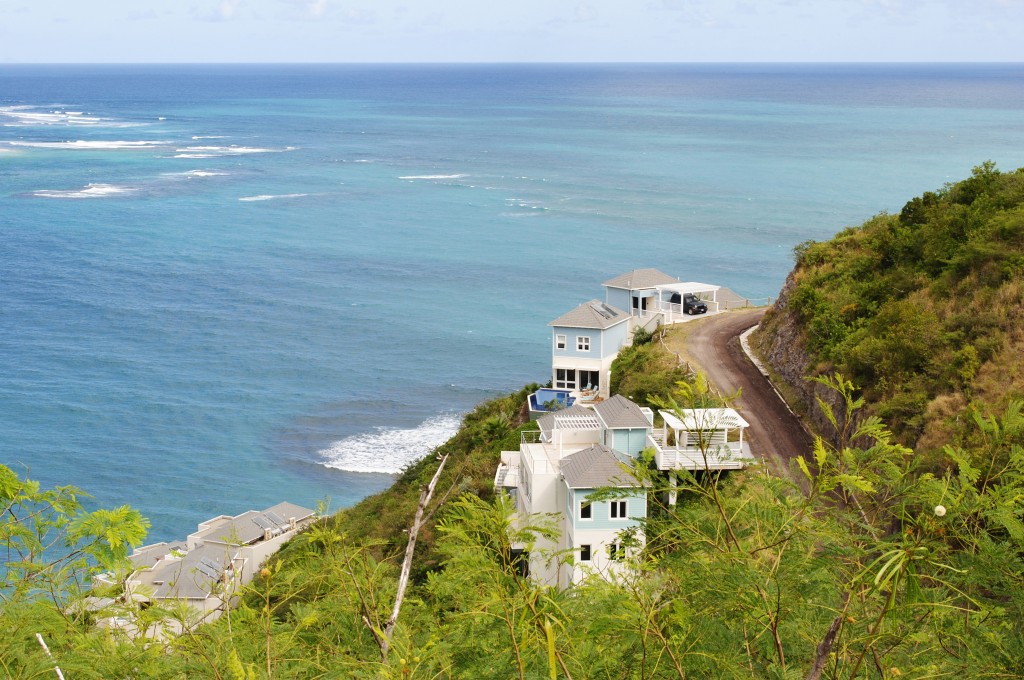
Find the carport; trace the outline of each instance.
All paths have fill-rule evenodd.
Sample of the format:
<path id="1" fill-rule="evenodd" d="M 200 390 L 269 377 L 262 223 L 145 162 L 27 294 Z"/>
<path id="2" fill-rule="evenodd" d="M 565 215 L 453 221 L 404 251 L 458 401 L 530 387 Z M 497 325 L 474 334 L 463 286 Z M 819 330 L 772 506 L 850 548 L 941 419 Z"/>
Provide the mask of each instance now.
<path id="1" fill-rule="evenodd" d="M 692 294 L 700 298 L 708 305 L 708 313 L 716 313 L 720 311 L 717 299 L 717 293 L 721 286 L 697 282 L 678 282 L 655 286 L 658 296 L 658 308 L 665 313 L 665 322 L 670 324 L 685 317 L 682 301 L 685 294 Z"/>

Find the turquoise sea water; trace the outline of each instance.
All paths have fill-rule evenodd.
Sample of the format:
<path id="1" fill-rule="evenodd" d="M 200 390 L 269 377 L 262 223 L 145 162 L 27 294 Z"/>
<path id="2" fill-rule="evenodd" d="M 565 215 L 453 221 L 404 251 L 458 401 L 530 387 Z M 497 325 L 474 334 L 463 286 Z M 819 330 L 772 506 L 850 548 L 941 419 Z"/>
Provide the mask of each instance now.
<path id="1" fill-rule="evenodd" d="M 454 431 L 458 415 L 489 396 L 547 379 L 551 365 L 547 321 L 601 292 L 600 282 L 634 267 L 656 267 L 682 278 L 720 284 L 757 299 L 776 295 L 789 269 L 794 244 L 821 238 L 966 174 L 989 158 L 1005 170 L 1024 165 L 1024 67 L 1019 65 L 907 66 L 630 66 L 0 66 L 0 461 L 49 484 L 78 484 L 105 506 L 131 503 L 152 519 L 154 540 L 183 536 L 202 518 L 288 501 L 311 505 L 325 496 L 340 507 L 391 484 L 393 473 Z"/>

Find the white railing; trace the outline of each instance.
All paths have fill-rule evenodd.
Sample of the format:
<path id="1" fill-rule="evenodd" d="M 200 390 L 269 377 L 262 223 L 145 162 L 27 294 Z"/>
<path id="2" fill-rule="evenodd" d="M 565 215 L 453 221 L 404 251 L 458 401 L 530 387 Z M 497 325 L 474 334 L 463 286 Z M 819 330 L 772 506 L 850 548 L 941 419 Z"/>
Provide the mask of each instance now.
<path id="1" fill-rule="evenodd" d="M 726 310 L 731 309 L 768 306 L 772 304 L 772 297 L 768 296 L 767 298 L 759 298 L 753 299 L 749 298 L 745 298 L 737 300 L 725 300 L 721 302 L 721 308 Z"/>
<path id="2" fill-rule="evenodd" d="M 521 444 L 540 443 L 541 441 L 541 431 L 537 430 L 527 430 L 521 432 Z"/>
<path id="3" fill-rule="evenodd" d="M 682 469 L 693 470 L 718 470 L 741 469 L 747 461 L 740 443 L 734 442 L 707 444 L 703 450 L 698 446 L 669 446 L 651 436 L 647 437 L 647 445 L 655 449 L 655 461 L 660 470 Z"/>
<path id="4" fill-rule="evenodd" d="M 691 315 L 685 314 L 683 303 L 673 303 L 661 301 L 655 301 L 655 305 L 661 310 L 665 318 L 665 323 L 670 324 L 675 323 L 676 319 L 688 318 L 692 318 Z M 702 302 L 707 305 L 708 313 L 713 314 L 721 310 L 719 301 L 701 299 Z"/>

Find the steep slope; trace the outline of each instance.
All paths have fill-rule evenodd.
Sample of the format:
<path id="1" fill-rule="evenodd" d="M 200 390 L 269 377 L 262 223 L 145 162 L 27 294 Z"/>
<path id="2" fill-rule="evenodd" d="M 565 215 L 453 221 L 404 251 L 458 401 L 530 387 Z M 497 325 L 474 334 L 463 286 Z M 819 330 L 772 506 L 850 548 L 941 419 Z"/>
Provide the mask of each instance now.
<path id="1" fill-rule="evenodd" d="M 805 378 L 840 371 L 862 389 L 869 411 L 890 424 L 901 441 L 927 455 L 947 444 L 969 444 L 963 423 L 971 411 L 998 412 L 1024 391 L 1024 168 L 1004 173 L 987 163 L 974 169 L 971 177 L 910 200 L 898 215 L 880 214 L 859 227 L 848 228 L 826 242 L 807 242 L 795 248 L 796 263 L 774 307 L 767 315 L 754 343 L 773 368 L 800 393 L 807 405 L 814 405 L 815 389 Z"/>

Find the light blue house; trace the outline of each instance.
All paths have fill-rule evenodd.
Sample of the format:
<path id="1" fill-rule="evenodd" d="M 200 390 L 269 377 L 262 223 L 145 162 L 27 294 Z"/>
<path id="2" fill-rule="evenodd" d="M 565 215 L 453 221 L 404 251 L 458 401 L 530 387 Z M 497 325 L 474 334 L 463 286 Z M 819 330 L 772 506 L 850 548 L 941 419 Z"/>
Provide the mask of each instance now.
<path id="1" fill-rule="evenodd" d="M 628 457 L 602 444 L 595 444 L 562 459 L 560 469 L 561 496 L 564 500 L 563 512 L 564 518 L 563 526 L 565 549 L 571 551 L 573 560 L 565 565 L 559 579 L 559 585 L 563 587 L 580 582 L 594 573 L 613 580 L 621 571 L 623 559 L 643 546 L 643 540 L 641 520 L 647 516 L 646 488 L 623 466 L 631 461 Z M 622 489 L 611 498 L 596 500 L 591 497 L 597 489 Z"/>
<path id="2" fill-rule="evenodd" d="M 607 397 L 612 362 L 621 348 L 630 343 L 630 316 L 620 309 L 597 300 L 590 300 L 548 324 L 552 329 L 552 388 L 579 392 L 585 398 Z"/>
<path id="3" fill-rule="evenodd" d="M 631 315 L 643 318 L 660 312 L 660 295 L 657 286 L 677 284 L 680 280 L 653 268 L 644 268 L 630 271 L 602 283 L 606 290 L 605 300 L 607 304 L 629 311 Z"/>
<path id="4" fill-rule="evenodd" d="M 635 325 L 651 330 L 658 324 L 669 325 L 688 320 L 683 304 L 684 295 L 691 294 L 701 299 L 706 305 L 710 313 L 717 313 L 720 308 L 717 296 L 720 286 L 697 282 L 682 282 L 657 269 L 647 268 L 633 270 L 604 282 L 606 303 L 629 311 Z"/>
<path id="5" fill-rule="evenodd" d="M 602 443 L 608 447 L 635 459 L 639 456 L 640 452 L 649 447 L 653 424 L 653 413 L 648 409 L 642 409 L 633 402 L 620 395 L 616 395 L 594 405 L 594 410 L 602 429 Z"/>

